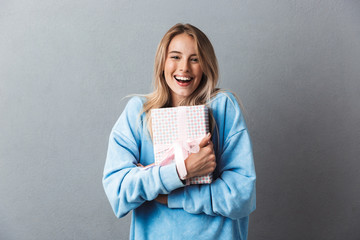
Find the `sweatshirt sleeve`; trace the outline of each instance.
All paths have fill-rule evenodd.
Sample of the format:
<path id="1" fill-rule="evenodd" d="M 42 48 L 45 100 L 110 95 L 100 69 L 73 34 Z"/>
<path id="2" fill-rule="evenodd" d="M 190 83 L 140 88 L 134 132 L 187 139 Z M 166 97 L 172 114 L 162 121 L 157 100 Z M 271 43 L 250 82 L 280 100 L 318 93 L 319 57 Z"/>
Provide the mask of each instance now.
<path id="1" fill-rule="evenodd" d="M 163 167 L 156 166 L 145 170 L 137 166 L 140 158 L 141 140 L 140 130 L 142 126 L 139 116 L 142 106 L 142 102 L 140 98 L 136 97 L 130 100 L 112 130 L 110 135 L 106 160 L 102 180 L 104 189 L 109 201 L 116 216 L 120 218 L 124 216 L 131 210 L 136 208 L 146 201 L 150 201 L 156 198 L 160 194 L 167 194 L 180 187 L 185 186 L 177 176 L 175 164 L 168 165 Z"/>
<path id="2" fill-rule="evenodd" d="M 228 100 L 219 102 L 220 109 L 213 111 L 222 113 L 218 119 L 217 124 L 219 128 L 219 138 L 221 149 L 217 156 L 217 166 L 218 178 L 210 184 L 198 185 L 192 185 L 173 191 L 168 198 L 168 206 L 171 208 L 181 208 L 190 213 L 195 214 L 203 213 L 214 216 L 219 215 L 233 219 L 238 219 L 249 215 L 256 207 L 256 200 L 255 187 L 256 177 L 250 138 L 243 118 L 239 107 L 234 97 L 230 105 Z"/>

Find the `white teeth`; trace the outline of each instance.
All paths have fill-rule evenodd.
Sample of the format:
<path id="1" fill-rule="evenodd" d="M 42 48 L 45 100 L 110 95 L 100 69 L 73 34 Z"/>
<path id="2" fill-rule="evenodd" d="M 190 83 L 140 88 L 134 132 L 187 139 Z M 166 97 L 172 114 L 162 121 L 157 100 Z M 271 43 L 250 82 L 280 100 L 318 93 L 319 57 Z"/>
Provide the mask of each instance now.
<path id="1" fill-rule="evenodd" d="M 176 76 L 175 78 L 178 80 L 186 81 L 190 81 L 191 79 L 192 78 L 184 77 Z"/>

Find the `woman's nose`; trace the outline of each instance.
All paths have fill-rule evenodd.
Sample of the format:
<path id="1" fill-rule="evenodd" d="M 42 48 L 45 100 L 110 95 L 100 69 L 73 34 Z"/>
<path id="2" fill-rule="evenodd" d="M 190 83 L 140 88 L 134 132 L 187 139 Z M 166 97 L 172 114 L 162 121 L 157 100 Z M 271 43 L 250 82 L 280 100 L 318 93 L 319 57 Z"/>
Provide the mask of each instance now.
<path id="1" fill-rule="evenodd" d="M 189 71 L 189 63 L 188 61 L 184 59 L 184 61 L 183 59 L 180 63 L 180 71 L 187 72 Z"/>

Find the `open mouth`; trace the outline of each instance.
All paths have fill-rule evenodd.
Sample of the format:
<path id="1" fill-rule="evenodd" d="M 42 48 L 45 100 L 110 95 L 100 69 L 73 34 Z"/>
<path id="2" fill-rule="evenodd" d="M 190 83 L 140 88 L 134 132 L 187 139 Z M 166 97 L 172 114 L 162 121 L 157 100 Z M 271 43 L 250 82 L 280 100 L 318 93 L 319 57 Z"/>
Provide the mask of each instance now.
<path id="1" fill-rule="evenodd" d="M 175 80 L 182 85 L 186 85 L 190 84 L 190 82 L 194 79 L 191 77 L 175 76 L 174 75 Z"/>

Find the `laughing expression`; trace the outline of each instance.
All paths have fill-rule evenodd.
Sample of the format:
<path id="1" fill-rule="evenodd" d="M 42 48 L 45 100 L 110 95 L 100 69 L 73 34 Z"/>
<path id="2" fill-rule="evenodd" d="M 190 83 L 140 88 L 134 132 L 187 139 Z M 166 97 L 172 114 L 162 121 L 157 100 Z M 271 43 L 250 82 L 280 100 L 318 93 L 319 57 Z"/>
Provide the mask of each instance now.
<path id="1" fill-rule="evenodd" d="M 195 91 L 199 85 L 201 81 L 203 73 L 196 50 L 196 45 L 195 41 L 192 37 L 185 33 L 174 36 L 169 45 L 165 62 L 164 72 L 165 78 L 167 84 L 171 90 L 172 104 L 174 106 L 178 106 L 180 101 L 191 95 Z"/>

